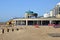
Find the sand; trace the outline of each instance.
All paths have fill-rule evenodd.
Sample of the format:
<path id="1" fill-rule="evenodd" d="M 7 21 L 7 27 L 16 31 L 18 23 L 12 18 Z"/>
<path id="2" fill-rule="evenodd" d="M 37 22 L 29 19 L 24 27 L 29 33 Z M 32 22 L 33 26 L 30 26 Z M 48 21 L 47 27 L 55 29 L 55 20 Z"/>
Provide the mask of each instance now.
<path id="1" fill-rule="evenodd" d="M 47 27 L 41 27 L 37 28 L 33 27 L 26 27 L 25 29 L 17 30 L 19 31 L 10 32 L 2 34 L 0 34 L 0 40 L 60 40 L 60 37 L 53 37 L 50 35 L 48 34 L 53 33 L 60 33 L 60 28 Z"/>

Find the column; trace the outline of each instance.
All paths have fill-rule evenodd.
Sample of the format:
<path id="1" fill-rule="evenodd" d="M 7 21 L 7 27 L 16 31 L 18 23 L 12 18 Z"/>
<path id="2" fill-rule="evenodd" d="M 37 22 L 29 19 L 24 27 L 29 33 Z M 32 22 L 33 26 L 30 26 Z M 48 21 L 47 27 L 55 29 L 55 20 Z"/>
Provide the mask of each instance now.
<path id="1" fill-rule="evenodd" d="M 41 21 L 41 26 L 42 24 L 42 19 Z"/>
<path id="2" fill-rule="evenodd" d="M 50 24 L 52 24 L 52 21 L 50 19 Z"/>
<path id="3" fill-rule="evenodd" d="M 26 20 L 26 27 L 28 24 L 28 20 Z"/>
<path id="4" fill-rule="evenodd" d="M 17 25 L 17 21 L 16 19 L 14 25 L 16 26 Z"/>

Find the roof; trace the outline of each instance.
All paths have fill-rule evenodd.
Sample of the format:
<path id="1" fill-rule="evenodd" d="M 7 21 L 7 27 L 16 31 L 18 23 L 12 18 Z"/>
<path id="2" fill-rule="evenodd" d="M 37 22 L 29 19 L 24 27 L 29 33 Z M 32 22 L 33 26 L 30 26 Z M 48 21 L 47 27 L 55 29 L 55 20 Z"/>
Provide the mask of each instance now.
<path id="1" fill-rule="evenodd" d="M 15 20 L 60 20 L 60 18 L 46 18 L 42 17 L 40 18 L 22 18 L 12 19 Z"/>
<path id="2" fill-rule="evenodd" d="M 35 13 L 34 12 L 29 10 L 30 11 L 26 11 L 26 13 L 31 14 Z"/>

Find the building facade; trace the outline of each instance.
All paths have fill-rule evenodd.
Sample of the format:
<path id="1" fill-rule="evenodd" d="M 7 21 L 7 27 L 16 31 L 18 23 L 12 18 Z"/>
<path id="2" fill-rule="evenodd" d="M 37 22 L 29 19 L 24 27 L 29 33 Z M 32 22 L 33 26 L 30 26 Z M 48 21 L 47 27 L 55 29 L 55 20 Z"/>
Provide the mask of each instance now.
<path id="1" fill-rule="evenodd" d="M 41 26 L 42 24 L 42 26 L 47 25 L 48 26 L 50 24 L 60 25 L 60 3 L 58 3 L 54 8 L 54 9 L 50 11 L 50 16 L 48 17 L 38 17 L 38 14 L 33 12 L 34 11 L 30 11 L 26 12 L 25 17 L 23 18 L 15 18 L 11 20 L 8 21 L 7 24 L 12 25 L 16 25 L 14 26 L 21 25 L 27 25 L 25 26 L 32 25 L 36 25 L 36 24 Z"/>

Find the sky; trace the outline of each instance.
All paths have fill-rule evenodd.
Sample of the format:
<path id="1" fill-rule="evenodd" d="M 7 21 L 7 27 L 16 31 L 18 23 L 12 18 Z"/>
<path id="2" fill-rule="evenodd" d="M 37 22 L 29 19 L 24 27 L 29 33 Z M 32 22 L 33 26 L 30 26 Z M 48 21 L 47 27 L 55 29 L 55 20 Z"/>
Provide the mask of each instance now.
<path id="1" fill-rule="evenodd" d="M 56 4 L 60 2 L 60 0 L 0 0 L 0 22 L 5 22 L 13 18 L 18 17 L 24 17 L 25 12 L 29 10 L 33 11 L 34 12 L 38 13 L 39 16 L 41 16 L 45 13 L 48 12 L 54 8 Z"/>

